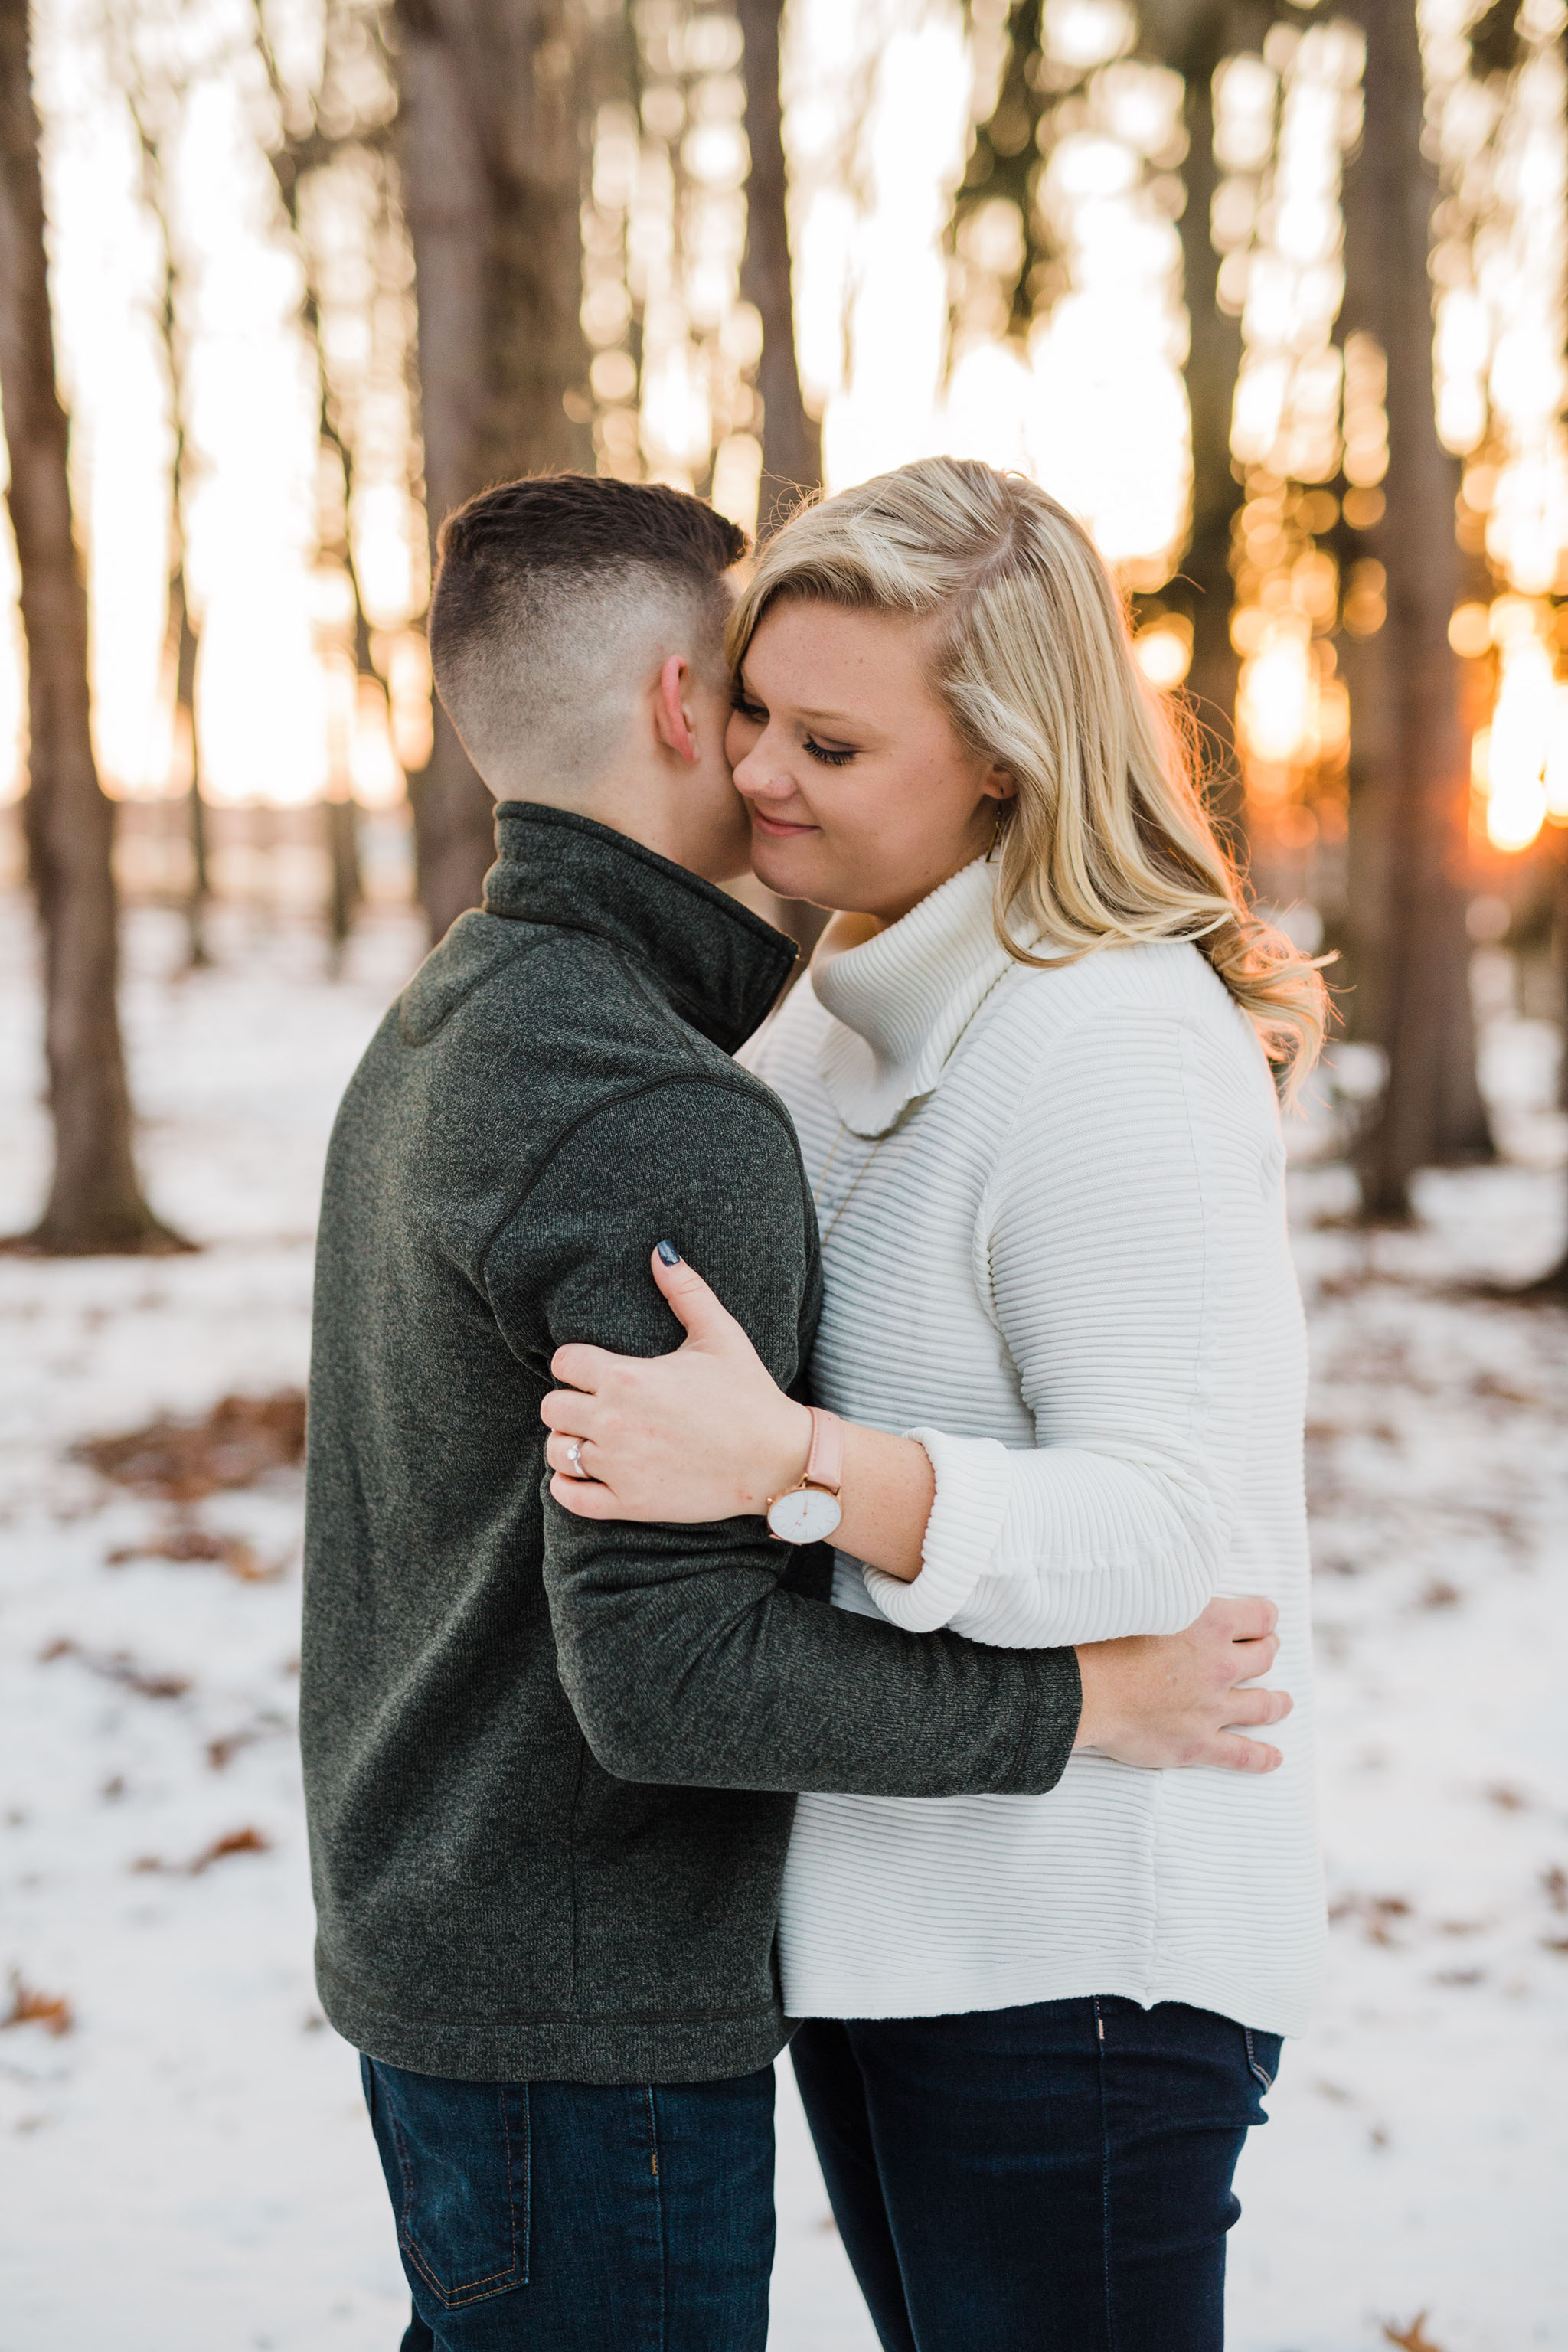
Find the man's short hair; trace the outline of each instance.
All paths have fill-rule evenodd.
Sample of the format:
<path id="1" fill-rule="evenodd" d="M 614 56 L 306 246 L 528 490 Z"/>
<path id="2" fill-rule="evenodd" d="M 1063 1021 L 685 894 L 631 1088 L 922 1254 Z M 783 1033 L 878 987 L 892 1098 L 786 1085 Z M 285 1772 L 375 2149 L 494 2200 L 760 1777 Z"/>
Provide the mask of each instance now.
<path id="1" fill-rule="evenodd" d="M 750 546 L 745 533 L 702 500 L 663 485 L 565 474 L 526 478 L 487 489 L 447 515 L 441 528 L 428 635 L 437 690 L 477 768 L 497 793 L 585 791 L 612 761 L 648 679 L 673 652 L 721 674 L 728 602 L 721 580 Z"/>

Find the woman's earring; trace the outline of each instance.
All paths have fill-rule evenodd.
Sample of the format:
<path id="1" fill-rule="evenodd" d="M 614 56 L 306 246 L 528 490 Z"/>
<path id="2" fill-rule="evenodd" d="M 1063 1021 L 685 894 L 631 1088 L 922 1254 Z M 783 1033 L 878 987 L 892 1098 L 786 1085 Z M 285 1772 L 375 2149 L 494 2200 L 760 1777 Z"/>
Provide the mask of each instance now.
<path id="1" fill-rule="evenodd" d="M 997 854 L 1006 819 L 1007 804 L 999 801 L 992 841 L 987 851 L 985 862 L 994 862 Z"/>

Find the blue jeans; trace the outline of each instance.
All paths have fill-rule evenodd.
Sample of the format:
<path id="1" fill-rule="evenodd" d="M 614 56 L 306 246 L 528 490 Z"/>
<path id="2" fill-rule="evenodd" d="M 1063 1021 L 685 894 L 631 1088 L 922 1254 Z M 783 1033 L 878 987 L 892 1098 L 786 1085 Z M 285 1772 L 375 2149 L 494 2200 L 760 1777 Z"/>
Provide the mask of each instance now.
<path id="1" fill-rule="evenodd" d="M 1279 2039 L 1175 2002 L 1145 2011 L 1124 1998 L 1083 1998 L 931 2019 L 803 2024 L 791 2053 L 837 2221 L 885 2352 L 1220 2352 L 1224 2341 L 1225 2234 L 1239 2214 L 1231 2179 L 1248 2126 L 1266 2120 L 1260 2102 L 1279 2066 Z"/>
<path id="2" fill-rule="evenodd" d="M 402 2352 L 763 2352 L 774 2242 L 773 2070 L 693 2085 L 590 2086 L 560 2082 L 481 2083 L 427 2077 L 362 2057 L 362 2078 L 396 2220 L 399 2246 L 415 2307 Z"/>

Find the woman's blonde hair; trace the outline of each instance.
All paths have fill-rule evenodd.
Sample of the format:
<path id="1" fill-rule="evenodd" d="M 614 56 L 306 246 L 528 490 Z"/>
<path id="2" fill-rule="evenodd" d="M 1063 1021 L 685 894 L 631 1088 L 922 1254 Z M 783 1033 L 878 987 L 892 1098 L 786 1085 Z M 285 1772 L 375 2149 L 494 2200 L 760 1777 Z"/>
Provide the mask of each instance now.
<path id="1" fill-rule="evenodd" d="M 975 461 L 937 457 L 919 461 L 800 510 L 764 545 L 731 621 L 728 652 L 737 671 L 763 614 L 782 596 L 933 619 L 931 680 L 963 740 L 1013 776 L 1017 788 L 999 838 L 998 938 L 1017 961 L 1037 966 L 1117 945 L 1184 938 L 1198 945 L 1295 1087 L 1318 1056 L 1325 1033 L 1328 997 L 1318 968 L 1250 910 L 1236 866 L 1215 834 L 1194 778 L 1189 728 L 1141 673 L 1119 588 L 1080 524 L 1033 482 Z M 1052 950 L 1033 955 L 1014 931 Z"/>

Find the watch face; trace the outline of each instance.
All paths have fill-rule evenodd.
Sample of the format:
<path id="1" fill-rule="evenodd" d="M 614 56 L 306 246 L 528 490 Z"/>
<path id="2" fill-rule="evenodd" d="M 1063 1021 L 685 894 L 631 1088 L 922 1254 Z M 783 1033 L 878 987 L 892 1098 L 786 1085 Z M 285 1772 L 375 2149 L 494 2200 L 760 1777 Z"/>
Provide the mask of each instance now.
<path id="1" fill-rule="evenodd" d="M 827 1539 L 837 1529 L 843 1515 L 837 1496 L 821 1488 L 801 1487 L 775 1498 L 767 1513 L 768 1525 L 776 1538 L 800 1546 Z"/>

